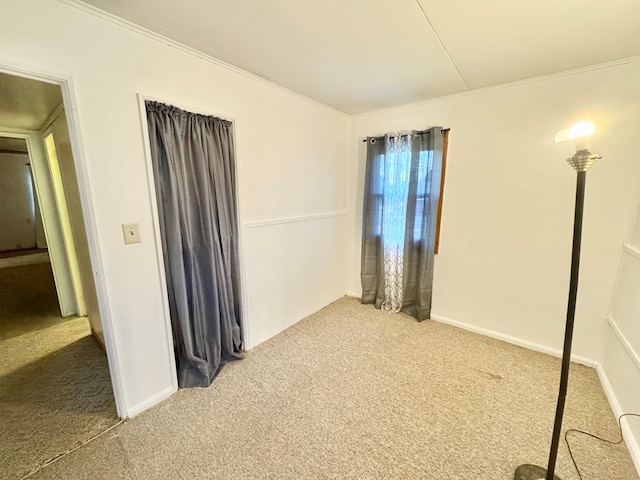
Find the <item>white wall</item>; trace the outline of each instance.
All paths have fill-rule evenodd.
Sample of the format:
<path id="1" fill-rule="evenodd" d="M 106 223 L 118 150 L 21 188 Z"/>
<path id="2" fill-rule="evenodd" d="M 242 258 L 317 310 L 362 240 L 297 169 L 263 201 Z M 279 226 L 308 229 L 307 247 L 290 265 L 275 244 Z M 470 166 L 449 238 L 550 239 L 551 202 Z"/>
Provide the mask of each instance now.
<path id="1" fill-rule="evenodd" d="M 124 395 L 120 407 L 122 416 L 135 413 L 168 395 L 174 387 L 171 346 L 166 340 L 162 291 L 156 252 L 156 239 L 137 98 L 138 93 L 233 119 L 236 125 L 241 234 L 243 246 L 248 320 L 253 344 L 262 341 L 346 292 L 346 276 L 341 274 L 345 260 L 346 216 L 335 215 L 313 220 L 305 217 L 346 211 L 350 117 L 302 99 L 252 77 L 221 66 L 67 4 L 52 0 L 5 0 L 3 10 L 11 13 L 0 18 L 0 65 L 18 66 L 72 78 L 77 104 L 69 111 L 79 122 L 81 148 L 78 160 L 89 184 L 91 215 L 99 238 L 98 257 L 93 259 L 106 302 L 101 307 L 106 334 L 117 348 L 117 358 L 110 357 L 110 368 L 119 375 Z M 140 223 L 142 244 L 123 245 L 121 223 Z"/>
<path id="2" fill-rule="evenodd" d="M 576 174 L 564 160 L 573 154 L 573 146 L 553 144 L 554 133 L 582 119 L 590 119 L 599 127 L 591 149 L 605 157 L 588 172 L 579 293 L 573 353 L 598 361 L 603 357 L 607 312 L 614 287 L 621 251 L 640 186 L 640 162 L 636 159 L 640 146 L 640 63 L 636 61 L 617 66 L 479 91 L 466 95 L 415 104 L 354 117 L 352 125 L 351 221 L 353 242 L 350 251 L 349 289 L 358 295 L 361 291 L 359 277 L 364 159 L 363 137 L 403 129 L 420 129 L 437 124 L 451 128 L 440 247 L 435 266 L 432 316 L 459 322 L 556 351 L 562 348 L 568 289 Z"/>

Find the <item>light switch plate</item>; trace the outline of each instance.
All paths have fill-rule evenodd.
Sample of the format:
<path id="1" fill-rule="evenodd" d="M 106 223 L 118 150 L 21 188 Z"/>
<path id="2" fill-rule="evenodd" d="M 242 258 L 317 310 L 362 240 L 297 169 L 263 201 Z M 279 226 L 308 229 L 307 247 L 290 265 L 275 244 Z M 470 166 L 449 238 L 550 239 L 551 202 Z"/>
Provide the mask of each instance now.
<path id="1" fill-rule="evenodd" d="M 124 244 L 141 243 L 140 235 L 139 226 L 136 222 L 132 224 L 122 224 L 123 233 L 124 237 Z"/>

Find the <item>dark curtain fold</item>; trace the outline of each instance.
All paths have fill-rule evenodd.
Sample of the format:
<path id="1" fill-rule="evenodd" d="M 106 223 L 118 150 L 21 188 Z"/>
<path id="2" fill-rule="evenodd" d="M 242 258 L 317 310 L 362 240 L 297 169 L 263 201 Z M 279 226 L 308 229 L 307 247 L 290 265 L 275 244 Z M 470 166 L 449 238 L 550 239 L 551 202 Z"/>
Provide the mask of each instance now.
<path id="1" fill-rule="evenodd" d="M 382 230 L 383 193 L 382 162 L 384 161 L 385 143 L 383 138 L 371 138 L 367 139 L 367 154 L 364 192 L 363 229 L 361 262 L 362 304 L 374 303 L 376 308 L 380 308 L 384 297 L 384 283 L 381 229 Z"/>
<path id="2" fill-rule="evenodd" d="M 408 168 L 408 193 L 405 223 L 403 269 L 403 298 L 401 310 L 421 321 L 430 317 L 431 305 L 435 241 L 438 203 L 440 196 L 440 181 L 442 169 L 443 138 L 440 127 L 434 127 L 425 132 L 411 132 L 411 153 Z M 375 304 L 376 308 L 380 308 L 384 300 L 385 292 L 385 275 L 383 263 L 384 240 L 382 233 L 385 180 L 383 162 L 390 161 L 386 157 L 386 143 L 389 137 L 367 138 L 367 149 L 363 217 L 362 262 L 361 266 L 362 302 Z"/>
<path id="3" fill-rule="evenodd" d="M 192 113 L 160 103 L 147 101 L 146 106 L 168 294 L 178 373 L 179 387 L 208 387 L 225 363 L 243 357 L 240 302 L 234 147 L 231 121 Z"/>

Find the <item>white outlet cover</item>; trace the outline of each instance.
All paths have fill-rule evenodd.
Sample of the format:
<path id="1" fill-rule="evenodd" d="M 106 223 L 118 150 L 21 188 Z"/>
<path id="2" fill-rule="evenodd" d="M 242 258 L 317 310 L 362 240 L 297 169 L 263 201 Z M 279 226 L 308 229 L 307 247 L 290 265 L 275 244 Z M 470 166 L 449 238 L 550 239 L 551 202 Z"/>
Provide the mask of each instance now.
<path id="1" fill-rule="evenodd" d="M 141 242 L 140 235 L 139 226 L 136 222 L 131 224 L 122 224 L 123 235 L 125 244 L 139 243 Z"/>

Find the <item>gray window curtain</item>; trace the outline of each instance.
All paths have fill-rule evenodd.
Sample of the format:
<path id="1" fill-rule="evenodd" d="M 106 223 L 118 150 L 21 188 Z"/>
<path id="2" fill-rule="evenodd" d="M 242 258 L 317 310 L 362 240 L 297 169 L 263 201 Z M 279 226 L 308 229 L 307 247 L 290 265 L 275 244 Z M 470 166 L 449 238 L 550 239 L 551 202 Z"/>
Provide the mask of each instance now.
<path id="1" fill-rule="evenodd" d="M 239 301 L 239 273 L 234 148 L 231 122 L 218 118 L 191 113 L 160 103 L 147 101 L 146 106 L 168 294 L 178 373 L 179 387 L 208 387 L 227 361 L 242 358 L 241 315 Z"/>
<path id="2" fill-rule="evenodd" d="M 362 260 L 361 267 L 362 301 L 393 312 L 401 311 L 415 317 L 420 321 L 430 318 L 431 308 L 435 239 L 442 167 L 443 137 L 441 127 L 434 127 L 421 133 L 415 131 L 367 138 L 367 151 L 363 219 Z"/>

